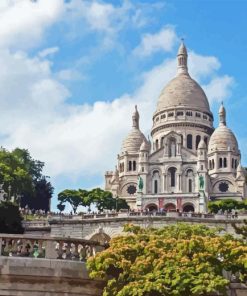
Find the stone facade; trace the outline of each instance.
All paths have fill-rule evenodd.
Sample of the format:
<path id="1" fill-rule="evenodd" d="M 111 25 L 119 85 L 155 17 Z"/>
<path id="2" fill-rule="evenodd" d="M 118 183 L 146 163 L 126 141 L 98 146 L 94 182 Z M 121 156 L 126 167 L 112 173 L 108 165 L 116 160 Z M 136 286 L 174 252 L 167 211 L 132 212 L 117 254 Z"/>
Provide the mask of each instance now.
<path id="1" fill-rule="evenodd" d="M 162 91 L 157 104 L 157 108 L 153 116 L 153 125 L 151 131 L 151 140 L 147 139 L 141 131 L 139 125 L 139 113 L 136 107 L 132 117 L 132 128 L 129 134 L 123 142 L 121 151 L 117 158 L 116 171 L 107 171 L 105 175 L 105 189 L 111 191 L 113 195 L 126 199 L 132 208 L 155 210 L 172 210 L 206 212 L 208 200 L 213 200 L 230 198 L 241 200 L 246 198 L 245 172 L 240 163 L 241 156 L 236 137 L 226 124 L 226 111 L 223 105 L 219 109 L 219 126 L 214 130 L 213 123 L 214 119 L 206 95 L 198 83 L 190 77 L 187 66 L 187 51 L 183 42 L 179 49 L 177 57 L 178 65 L 177 76 L 169 82 Z M 138 187 L 138 179 L 143 183 L 143 188 Z"/>

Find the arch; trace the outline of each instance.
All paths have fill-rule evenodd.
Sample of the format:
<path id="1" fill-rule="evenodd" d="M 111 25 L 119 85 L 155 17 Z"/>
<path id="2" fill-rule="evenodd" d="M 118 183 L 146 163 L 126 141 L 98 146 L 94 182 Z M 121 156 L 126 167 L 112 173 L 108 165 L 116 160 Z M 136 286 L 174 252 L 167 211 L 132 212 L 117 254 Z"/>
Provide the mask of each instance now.
<path id="1" fill-rule="evenodd" d="M 170 177 L 170 185 L 171 187 L 175 187 L 176 185 L 176 170 L 178 170 L 174 167 L 171 167 L 168 169 L 168 173 Z"/>
<path id="2" fill-rule="evenodd" d="M 159 170 L 154 170 L 152 173 L 152 190 L 153 194 L 155 194 L 159 193 L 160 179 L 160 174 Z"/>
<path id="3" fill-rule="evenodd" d="M 223 163 L 222 158 L 219 158 L 219 168 L 222 168 L 223 167 Z"/>
<path id="4" fill-rule="evenodd" d="M 110 239 L 111 239 L 109 235 L 108 235 L 103 232 L 101 232 L 94 234 L 90 239 L 90 240 L 98 242 L 105 244 L 105 243 L 109 243 Z"/>
<path id="5" fill-rule="evenodd" d="M 201 136 L 199 135 L 197 135 L 196 138 L 196 149 L 198 149 L 198 146 L 201 140 Z"/>
<path id="6" fill-rule="evenodd" d="M 213 158 L 212 160 L 212 169 L 216 168 L 215 167 L 215 163 Z"/>
<path id="7" fill-rule="evenodd" d="M 129 161 L 128 166 L 128 170 L 131 171 L 132 171 L 132 163 L 133 162 Z"/>
<path id="8" fill-rule="evenodd" d="M 193 190 L 192 187 L 192 179 L 189 179 L 188 182 L 188 190 L 190 194 Z"/>
<path id="9" fill-rule="evenodd" d="M 136 171 L 136 161 L 133 161 L 133 171 Z"/>
<path id="10" fill-rule="evenodd" d="M 146 205 L 145 210 L 146 208 L 149 212 L 158 211 L 158 207 L 155 203 L 151 203 L 151 204 Z"/>
<path id="11" fill-rule="evenodd" d="M 191 203 L 187 203 L 183 205 L 183 212 L 194 212 L 195 210 L 195 208 L 193 204 Z"/>
<path id="12" fill-rule="evenodd" d="M 164 207 L 167 212 L 174 211 L 176 211 L 176 205 L 172 203 L 167 203 Z"/>
<path id="13" fill-rule="evenodd" d="M 189 149 L 193 149 L 192 140 L 193 142 L 192 134 L 188 134 L 187 137 L 187 148 Z"/>
<path id="14" fill-rule="evenodd" d="M 156 139 L 155 144 L 155 150 L 158 150 L 159 148 L 159 141 L 160 140 Z"/>
<path id="15" fill-rule="evenodd" d="M 228 167 L 227 166 L 227 158 L 224 158 L 224 168 Z"/>

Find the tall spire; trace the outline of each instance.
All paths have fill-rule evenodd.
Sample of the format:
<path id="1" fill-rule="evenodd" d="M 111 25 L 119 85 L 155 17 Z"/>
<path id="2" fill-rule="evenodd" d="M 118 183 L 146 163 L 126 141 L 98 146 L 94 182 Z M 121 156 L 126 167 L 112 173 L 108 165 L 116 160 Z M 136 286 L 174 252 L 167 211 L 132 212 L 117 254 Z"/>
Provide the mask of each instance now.
<path id="1" fill-rule="evenodd" d="M 137 105 L 135 105 L 135 111 L 133 112 L 132 119 L 132 127 L 139 129 L 139 113 L 137 109 Z"/>
<path id="2" fill-rule="evenodd" d="M 181 44 L 178 50 L 177 57 L 177 64 L 178 62 L 177 69 L 177 73 L 179 74 L 183 73 L 187 74 L 188 73 L 187 60 L 188 55 L 187 54 L 187 50 L 183 39 L 181 39 Z"/>
<path id="3" fill-rule="evenodd" d="M 226 124 L 226 112 L 225 108 L 223 104 L 223 102 L 222 102 L 220 107 L 219 110 L 218 115 L 219 113 L 219 125 L 221 126 L 225 126 Z"/>

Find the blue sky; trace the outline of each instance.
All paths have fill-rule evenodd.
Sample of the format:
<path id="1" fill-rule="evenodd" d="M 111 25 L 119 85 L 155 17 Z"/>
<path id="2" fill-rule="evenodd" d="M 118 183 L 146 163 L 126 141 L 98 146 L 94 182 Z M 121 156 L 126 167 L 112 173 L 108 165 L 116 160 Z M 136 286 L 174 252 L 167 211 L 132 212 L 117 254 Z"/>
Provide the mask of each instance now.
<path id="1" fill-rule="evenodd" d="M 104 171 L 114 169 L 121 142 L 131 127 L 131 114 L 136 103 L 139 107 L 141 118 L 141 127 L 146 136 L 150 132 L 152 116 L 159 93 L 166 83 L 176 74 L 176 53 L 181 37 L 185 37 L 185 42 L 189 51 L 189 65 L 191 75 L 204 87 L 215 117 L 215 126 L 217 126 L 217 110 L 222 100 L 227 108 L 227 123 L 237 136 L 242 154 L 242 165 L 247 165 L 246 96 L 247 36 L 246 1 L 195 1 L 133 1 L 41 0 L 37 1 L 21 0 L 16 1 L 0 0 L 0 106 L 2 113 L 0 120 L 1 127 L 0 134 L 1 145 L 10 149 L 20 147 L 29 149 L 33 157 L 46 162 L 45 173 L 50 176 L 55 189 L 55 194 L 52 206 L 56 208 L 56 194 L 66 188 L 90 188 L 104 185 Z"/>

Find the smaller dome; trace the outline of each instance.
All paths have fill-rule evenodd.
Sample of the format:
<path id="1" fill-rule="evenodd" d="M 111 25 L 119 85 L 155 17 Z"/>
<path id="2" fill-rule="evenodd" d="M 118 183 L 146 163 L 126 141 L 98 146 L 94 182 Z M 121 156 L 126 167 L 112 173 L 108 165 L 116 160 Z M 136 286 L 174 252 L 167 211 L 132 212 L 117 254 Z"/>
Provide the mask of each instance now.
<path id="1" fill-rule="evenodd" d="M 123 142 L 122 145 L 121 151 L 123 152 L 134 153 L 138 153 L 143 142 L 143 141 L 147 142 L 147 141 L 143 133 L 140 131 L 139 126 L 139 113 L 137 109 L 137 106 L 135 106 L 135 110 L 132 116 L 132 128 L 130 132 Z"/>
<path id="2" fill-rule="evenodd" d="M 214 132 L 210 138 L 209 145 L 209 152 L 214 151 L 214 150 L 225 151 L 232 150 L 237 152 L 238 150 L 238 144 L 235 136 L 231 130 L 228 127 L 224 126 L 218 126 L 220 127 L 216 128 Z"/>
<path id="3" fill-rule="evenodd" d="M 226 125 L 226 112 L 224 107 L 223 104 L 222 104 L 219 110 L 219 125 L 215 130 L 211 136 L 210 138 L 209 145 L 209 152 L 216 151 L 214 150 L 223 151 L 229 151 L 229 150 L 233 151 L 238 152 L 238 143 L 236 138 L 233 132 Z"/>
<path id="4" fill-rule="evenodd" d="M 127 151 L 129 153 L 135 153 L 139 152 L 140 148 L 141 144 L 142 146 L 143 141 L 146 141 L 146 139 L 142 132 L 140 130 L 136 128 L 132 128 L 131 132 L 128 135 L 123 142 L 121 150 L 123 152 Z"/>
<path id="5" fill-rule="evenodd" d="M 148 141 L 144 140 L 141 145 L 140 150 L 141 151 L 149 151 L 150 149 L 150 143 Z"/>
<path id="6" fill-rule="evenodd" d="M 205 141 L 202 139 L 201 139 L 198 146 L 198 149 L 207 149 Z"/>

